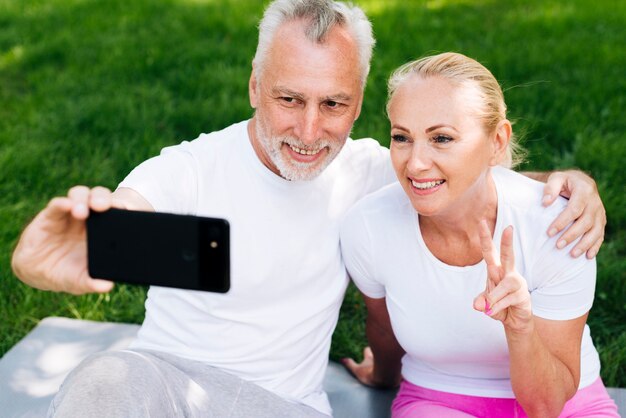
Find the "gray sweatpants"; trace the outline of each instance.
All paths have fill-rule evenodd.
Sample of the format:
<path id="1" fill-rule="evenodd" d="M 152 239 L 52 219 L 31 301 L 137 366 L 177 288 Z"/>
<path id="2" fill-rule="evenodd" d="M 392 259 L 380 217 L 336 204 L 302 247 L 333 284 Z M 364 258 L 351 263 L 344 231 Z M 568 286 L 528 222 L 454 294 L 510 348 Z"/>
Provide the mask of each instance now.
<path id="1" fill-rule="evenodd" d="M 98 353 L 87 358 L 69 374 L 49 408 L 48 417 L 85 417 L 122 417 L 126 418 L 143 417 L 162 417 L 265 418 L 292 417 L 323 418 L 328 417 L 310 407 L 289 402 L 257 385 L 199 362 L 153 351 L 125 350 Z"/>

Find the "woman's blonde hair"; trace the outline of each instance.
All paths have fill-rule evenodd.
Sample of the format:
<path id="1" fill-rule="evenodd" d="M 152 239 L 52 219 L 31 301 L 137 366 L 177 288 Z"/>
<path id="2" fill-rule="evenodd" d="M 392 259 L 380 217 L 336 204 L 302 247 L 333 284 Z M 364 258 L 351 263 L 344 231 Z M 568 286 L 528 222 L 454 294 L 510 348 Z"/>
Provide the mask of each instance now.
<path id="1" fill-rule="evenodd" d="M 416 75 L 423 78 L 439 76 L 455 83 L 464 84 L 470 83 L 477 87 L 483 105 L 481 109 L 475 109 L 487 133 L 493 133 L 499 122 L 506 119 L 506 105 L 501 87 L 491 72 L 480 63 L 462 54 L 448 52 L 422 58 L 403 65 L 394 71 L 388 82 L 388 90 L 387 113 L 389 113 L 389 106 L 395 92 L 405 81 Z M 518 142 L 516 137 L 512 134 L 507 149 L 505 159 L 500 164 L 506 167 L 512 168 L 523 161 L 525 152 Z"/>

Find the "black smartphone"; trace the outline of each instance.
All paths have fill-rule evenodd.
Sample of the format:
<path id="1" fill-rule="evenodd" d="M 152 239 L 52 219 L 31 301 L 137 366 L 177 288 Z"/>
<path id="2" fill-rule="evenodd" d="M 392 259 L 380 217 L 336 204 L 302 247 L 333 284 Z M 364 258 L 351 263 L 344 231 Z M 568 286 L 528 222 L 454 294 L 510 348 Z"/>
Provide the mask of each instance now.
<path id="1" fill-rule="evenodd" d="M 127 283 L 170 287 L 224 293 L 230 289 L 230 262 L 229 223 L 224 219 L 162 213 L 111 209 L 104 212 L 91 212 L 87 220 L 87 236 L 88 270 L 91 277 Z"/>

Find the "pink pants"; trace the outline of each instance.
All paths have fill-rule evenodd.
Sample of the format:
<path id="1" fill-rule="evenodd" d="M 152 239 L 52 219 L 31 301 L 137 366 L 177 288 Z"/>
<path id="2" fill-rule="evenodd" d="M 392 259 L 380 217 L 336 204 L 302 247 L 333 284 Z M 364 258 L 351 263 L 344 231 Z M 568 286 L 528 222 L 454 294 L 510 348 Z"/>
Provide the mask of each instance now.
<path id="1" fill-rule="evenodd" d="M 403 381 L 397 395 L 392 404 L 392 418 L 408 418 L 425 417 L 448 418 L 478 417 L 517 418 L 528 418 L 516 399 L 479 397 L 447 393 L 428 389 Z M 578 418 L 582 417 L 605 418 L 619 418 L 616 404 L 609 396 L 600 377 L 593 384 L 578 391 L 565 405 L 559 417 L 564 417 Z"/>

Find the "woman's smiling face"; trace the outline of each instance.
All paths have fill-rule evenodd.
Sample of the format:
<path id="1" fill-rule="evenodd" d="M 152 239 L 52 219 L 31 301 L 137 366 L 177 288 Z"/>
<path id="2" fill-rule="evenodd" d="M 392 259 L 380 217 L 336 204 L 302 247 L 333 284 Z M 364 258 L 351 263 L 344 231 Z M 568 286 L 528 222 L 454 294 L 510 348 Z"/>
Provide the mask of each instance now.
<path id="1" fill-rule="evenodd" d="M 481 195 L 481 187 L 486 184 L 488 169 L 499 162 L 500 147 L 495 135 L 486 132 L 476 110 L 481 108 L 482 104 L 478 87 L 471 83 L 457 84 L 439 76 L 421 77 L 414 74 L 401 84 L 394 93 L 389 104 L 389 116 L 391 124 L 391 158 L 397 177 L 417 212 L 425 216 L 444 214 L 451 210 L 460 209 L 459 204 L 471 204 L 476 197 Z"/>

